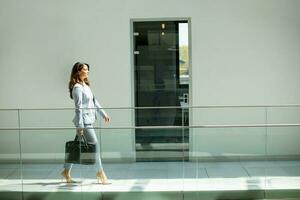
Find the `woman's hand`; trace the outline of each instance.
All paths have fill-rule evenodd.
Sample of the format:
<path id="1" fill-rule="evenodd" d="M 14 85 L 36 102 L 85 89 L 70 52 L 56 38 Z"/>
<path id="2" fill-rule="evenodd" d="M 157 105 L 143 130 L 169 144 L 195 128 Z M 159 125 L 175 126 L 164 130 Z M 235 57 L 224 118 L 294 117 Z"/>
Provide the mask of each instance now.
<path id="1" fill-rule="evenodd" d="M 78 130 L 81 136 L 84 134 L 84 129 L 83 128 L 79 128 Z"/>
<path id="2" fill-rule="evenodd" d="M 109 123 L 110 121 L 110 117 L 109 116 L 105 116 L 104 118 L 106 123 Z"/>

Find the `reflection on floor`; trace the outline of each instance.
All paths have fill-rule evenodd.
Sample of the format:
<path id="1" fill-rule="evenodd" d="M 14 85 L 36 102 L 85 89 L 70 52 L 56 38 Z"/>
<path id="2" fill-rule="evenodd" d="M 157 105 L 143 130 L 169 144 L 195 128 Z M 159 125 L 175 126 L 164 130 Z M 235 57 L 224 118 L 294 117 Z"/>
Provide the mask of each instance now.
<path id="1" fill-rule="evenodd" d="M 110 164 L 104 164 L 105 170 L 112 184 L 110 185 L 101 185 L 96 183 L 96 170 L 94 166 L 80 165 L 74 165 L 72 172 L 72 176 L 78 182 L 73 184 L 67 184 L 61 181 L 61 177 L 59 175 L 62 170 L 62 164 L 23 164 L 21 173 L 20 166 L 12 164 L 0 164 L 0 191 L 24 191 L 31 192 L 38 191 L 53 192 L 60 191 L 113 192 L 140 191 L 197 191 L 256 190 L 262 190 L 266 189 L 273 190 L 278 190 L 293 189 L 300 190 L 300 161 L 259 161 L 257 162 L 203 162 L 199 163 L 195 162 L 144 162 L 132 163 Z"/>

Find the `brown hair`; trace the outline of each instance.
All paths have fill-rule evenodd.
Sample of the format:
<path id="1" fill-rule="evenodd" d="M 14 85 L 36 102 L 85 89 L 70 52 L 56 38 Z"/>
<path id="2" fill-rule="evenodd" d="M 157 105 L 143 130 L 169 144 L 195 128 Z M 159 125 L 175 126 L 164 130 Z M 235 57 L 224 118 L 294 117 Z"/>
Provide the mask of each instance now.
<path id="1" fill-rule="evenodd" d="M 85 64 L 90 70 L 90 68 L 89 64 L 86 63 L 76 62 L 73 67 L 72 70 L 69 83 L 69 88 L 70 98 L 73 99 L 72 92 L 73 88 L 76 83 L 80 83 L 82 81 L 79 76 L 79 73 L 83 68 Z M 90 83 L 88 79 L 87 78 L 83 80 L 87 85 L 90 85 Z"/>

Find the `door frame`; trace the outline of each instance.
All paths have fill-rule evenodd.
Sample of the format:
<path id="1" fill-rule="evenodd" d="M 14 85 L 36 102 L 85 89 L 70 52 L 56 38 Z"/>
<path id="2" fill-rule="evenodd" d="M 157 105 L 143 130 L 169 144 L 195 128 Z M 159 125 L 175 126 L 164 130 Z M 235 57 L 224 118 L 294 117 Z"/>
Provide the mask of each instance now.
<path id="1" fill-rule="evenodd" d="M 131 75 L 130 80 L 131 78 L 131 107 L 133 108 L 131 111 L 131 117 L 132 127 L 135 127 L 135 96 L 135 88 L 134 84 L 135 80 L 134 79 L 135 74 L 134 69 L 134 45 L 133 26 L 134 22 L 141 22 L 162 21 L 187 21 L 188 23 L 188 43 L 189 49 L 188 47 L 189 53 L 189 106 L 192 106 L 192 75 L 192 44 L 191 39 L 192 41 L 191 32 L 191 17 L 172 17 L 170 18 L 131 18 L 130 21 L 130 57 Z M 135 132 L 135 128 L 133 131 L 132 137 L 133 145 L 133 149 L 136 150 Z M 190 131 L 189 140 L 189 144 L 190 148 L 188 149 L 192 149 L 192 142 L 191 135 L 192 137 L 191 130 Z M 192 110 L 190 107 L 189 112 L 189 123 L 191 126 L 190 122 L 192 122 Z"/>

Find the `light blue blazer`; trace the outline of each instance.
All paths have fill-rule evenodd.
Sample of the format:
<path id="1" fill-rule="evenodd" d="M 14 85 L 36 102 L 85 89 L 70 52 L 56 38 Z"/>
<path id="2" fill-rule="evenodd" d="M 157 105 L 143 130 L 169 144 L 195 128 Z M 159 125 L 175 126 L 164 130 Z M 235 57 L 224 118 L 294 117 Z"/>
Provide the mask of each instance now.
<path id="1" fill-rule="evenodd" d="M 84 128 L 86 124 L 93 124 L 97 118 L 96 116 L 98 112 L 98 114 L 103 117 L 108 117 L 108 116 L 99 103 L 94 97 L 89 86 L 88 85 L 84 85 L 84 86 L 78 83 L 76 83 L 73 88 L 72 93 L 73 98 L 75 105 L 75 116 L 73 120 L 74 125 L 78 128 Z"/>

